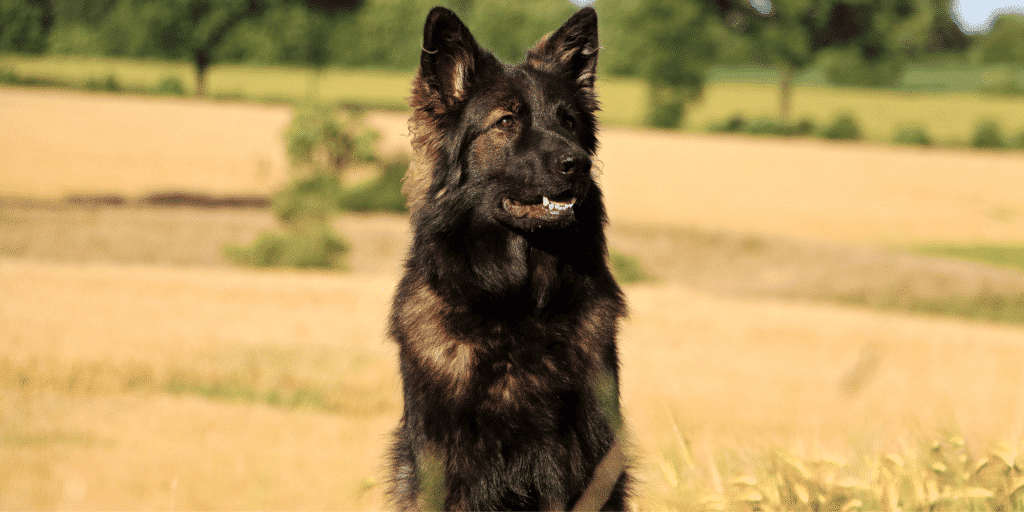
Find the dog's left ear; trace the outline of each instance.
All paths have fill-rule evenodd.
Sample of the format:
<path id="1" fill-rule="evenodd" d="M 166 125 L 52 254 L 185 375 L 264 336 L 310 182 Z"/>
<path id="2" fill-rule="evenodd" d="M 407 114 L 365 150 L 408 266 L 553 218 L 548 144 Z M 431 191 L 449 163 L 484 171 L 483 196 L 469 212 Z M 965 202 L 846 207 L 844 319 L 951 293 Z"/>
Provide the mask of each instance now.
<path id="1" fill-rule="evenodd" d="M 574 82 L 583 90 L 593 93 L 599 45 L 598 40 L 597 12 L 591 7 L 585 7 L 577 12 L 556 31 L 542 38 L 527 54 L 527 63 L 538 70 L 560 74 Z"/>

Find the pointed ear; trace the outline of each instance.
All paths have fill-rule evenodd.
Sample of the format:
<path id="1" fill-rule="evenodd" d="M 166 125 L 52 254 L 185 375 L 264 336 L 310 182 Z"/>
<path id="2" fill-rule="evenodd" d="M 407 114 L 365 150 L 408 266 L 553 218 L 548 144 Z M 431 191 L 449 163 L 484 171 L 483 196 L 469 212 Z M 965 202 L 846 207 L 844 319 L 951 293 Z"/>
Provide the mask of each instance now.
<path id="1" fill-rule="evenodd" d="M 527 63 L 539 70 L 560 74 L 573 81 L 582 89 L 592 93 L 594 84 L 599 46 L 598 41 L 597 11 L 590 7 L 585 7 L 577 12 L 556 31 L 544 37 L 527 54 Z"/>
<path id="2" fill-rule="evenodd" d="M 419 94 L 433 96 L 444 104 L 450 106 L 465 99 L 471 84 L 478 71 L 481 58 L 481 51 L 469 30 L 453 12 L 443 7 L 435 7 L 430 12 L 425 23 L 420 65 L 416 81 Z"/>

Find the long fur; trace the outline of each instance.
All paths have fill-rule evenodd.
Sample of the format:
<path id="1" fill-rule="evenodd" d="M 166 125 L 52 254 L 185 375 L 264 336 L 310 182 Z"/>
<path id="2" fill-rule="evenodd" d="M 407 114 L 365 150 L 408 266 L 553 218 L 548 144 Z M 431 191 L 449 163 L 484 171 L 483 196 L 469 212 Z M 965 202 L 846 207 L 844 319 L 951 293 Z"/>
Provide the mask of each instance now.
<path id="1" fill-rule="evenodd" d="M 593 83 L 598 48 L 596 12 L 586 7 L 528 52 L 526 63 L 508 67 L 478 46 L 467 28 L 448 9 L 434 8 L 426 20 L 420 66 L 413 85 L 411 129 L 414 157 L 405 184 L 415 236 L 393 304 L 389 333 L 399 346 L 405 408 L 392 448 L 390 498 L 397 509 L 496 510 L 556 510 L 573 508 L 595 475 L 595 468 L 623 434 L 618 385 L 617 327 L 626 310 L 623 297 L 608 268 L 604 227 L 606 219 L 601 193 L 590 172 L 590 159 L 596 150 L 596 100 Z M 621 468 L 610 476 L 617 480 L 604 509 L 624 509 L 630 477 Z M 544 195 L 575 203 L 553 214 L 534 204 Z"/>

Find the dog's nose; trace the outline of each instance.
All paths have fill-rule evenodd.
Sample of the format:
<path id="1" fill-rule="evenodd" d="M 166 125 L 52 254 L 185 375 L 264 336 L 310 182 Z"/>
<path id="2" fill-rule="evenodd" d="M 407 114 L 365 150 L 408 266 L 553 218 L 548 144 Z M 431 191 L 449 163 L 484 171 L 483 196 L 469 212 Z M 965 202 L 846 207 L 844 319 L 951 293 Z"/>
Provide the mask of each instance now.
<path id="1" fill-rule="evenodd" d="M 587 170 L 586 167 L 589 167 L 589 160 L 588 158 L 575 155 L 568 155 L 563 157 L 559 163 L 558 170 L 564 174 L 572 174 L 578 171 L 583 171 Z"/>

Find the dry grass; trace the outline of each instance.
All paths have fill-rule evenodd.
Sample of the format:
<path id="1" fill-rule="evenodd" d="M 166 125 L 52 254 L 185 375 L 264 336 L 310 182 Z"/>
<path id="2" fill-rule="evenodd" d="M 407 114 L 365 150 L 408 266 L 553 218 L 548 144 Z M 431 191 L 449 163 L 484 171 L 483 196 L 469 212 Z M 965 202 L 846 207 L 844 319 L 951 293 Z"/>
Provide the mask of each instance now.
<path id="1" fill-rule="evenodd" d="M 848 242 L 899 244 L 942 241 L 1003 243 L 1017 240 L 1024 226 L 1024 153 L 890 147 L 805 140 L 773 140 L 614 129 L 605 130 L 599 157 L 610 215 L 614 222 L 647 223 Z M 290 115 L 289 108 L 0 88 L 0 115 L 7 126 L 0 142 L 7 172 L 0 174 L 0 195 L 56 197 L 72 193 L 115 193 L 138 195 L 158 190 L 198 190 L 213 193 L 257 194 L 270 192 L 287 177 L 281 132 Z M 382 131 L 386 152 L 407 149 L 405 115 L 376 113 L 369 120 Z"/>
<path id="2" fill-rule="evenodd" d="M 0 264 L 1 373 L 0 455 L 11 463 L 1 475 L 4 508 L 148 509 L 157 508 L 379 508 L 379 472 L 387 431 L 398 417 L 400 400 L 393 347 L 383 339 L 383 326 L 394 279 L 330 274 L 97 265 L 71 266 L 4 259 Z M 1022 329 L 774 301 L 717 298 L 670 285 L 629 287 L 632 315 L 622 334 L 623 394 L 638 454 L 644 508 L 665 508 L 697 493 L 714 494 L 713 478 L 665 470 L 682 459 L 676 429 L 701 467 L 709 470 L 731 454 L 754 461 L 751 451 L 774 445 L 807 458 L 829 455 L 855 462 L 860 454 L 884 453 L 940 428 L 954 428 L 977 446 L 1020 438 L 1024 424 L 1024 346 Z M 276 401 L 259 392 L 269 390 L 317 390 L 335 402 Z M 757 466 L 733 465 L 737 477 Z M 170 386 L 184 375 L 192 386 Z"/>
<path id="3" fill-rule="evenodd" d="M 103 266 L 68 267 L 7 260 L 0 263 L 0 326 L 0 373 L 0 457 L 9 462 L 0 473 L 0 508 L 155 509 L 242 509 L 379 508 L 379 495 L 365 493 L 367 484 L 377 478 L 386 431 L 397 419 L 399 399 L 394 350 L 383 339 L 384 318 L 393 283 L 390 279 L 304 274 Z M 237 390 L 260 390 L 264 384 L 280 391 L 314 389 L 335 401 L 333 407 L 311 402 L 285 403 L 252 399 Z M 236 385 L 236 391 L 215 389 L 218 382 Z"/>
<path id="4" fill-rule="evenodd" d="M 0 258 L 0 509 L 376 509 L 382 507 L 379 479 L 386 437 L 401 411 L 394 347 L 383 337 L 388 303 L 399 269 L 394 255 L 401 219 L 352 217 L 346 230 L 373 241 L 352 274 L 248 271 L 214 266 L 179 268 L 170 253 L 206 261 L 215 254 L 204 241 L 245 234 L 262 221 L 193 211 L 143 211 L 133 218 L 100 209 L 54 214 L 43 229 L 13 229 L 20 213 L 3 209 L 4 246 L 56 252 L 60 246 L 87 247 L 97 257 L 53 262 Z M 927 448 L 916 448 L 922 438 L 948 442 L 947 429 L 961 434 L 976 467 L 992 447 L 1019 448 L 1024 428 L 1024 328 L 761 298 L 724 298 L 667 280 L 626 289 L 633 313 L 622 331 L 623 400 L 636 447 L 642 509 L 743 506 L 756 489 L 765 505 L 778 504 L 771 491 L 785 488 L 802 503 L 793 481 L 809 489 L 831 477 L 816 474 L 816 460 L 839 461 L 840 474 L 882 490 L 886 453 L 903 457 L 889 472 L 941 491 Z M 1024 230 L 1024 176 L 1019 155 L 943 150 L 931 151 L 612 130 L 603 138 L 603 179 L 617 238 L 651 262 L 680 264 L 666 255 L 688 251 L 673 238 L 657 246 L 658 235 L 630 243 L 629 225 L 641 222 L 670 230 L 686 225 L 702 233 L 732 232 L 742 253 L 778 236 L 856 242 L 975 241 L 1004 242 Z M 164 188 L 222 193 L 265 193 L 284 177 L 280 134 L 288 109 L 6 89 L 0 89 L 1 153 L 0 194 L 52 198 L 76 191 L 136 195 Z M 404 122 L 400 116 L 376 116 L 392 148 L 403 145 Z M 771 243 L 767 254 L 780 260 L 817 249 Z M 198 235 L 170 217 L 203 217 L 213 231 Z M 99 227 L 102 236 L 86 239 L 67 220 Z M 807 476 L 793 476 L 791 458 L 807 467 Z M 764 284 L 789 278 L 751 273 Z"/>

